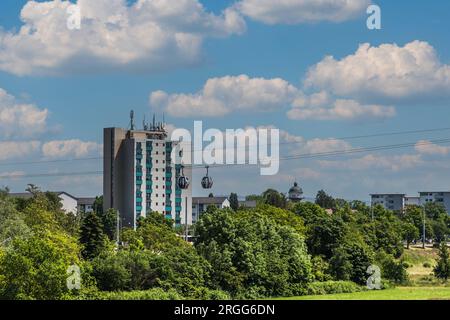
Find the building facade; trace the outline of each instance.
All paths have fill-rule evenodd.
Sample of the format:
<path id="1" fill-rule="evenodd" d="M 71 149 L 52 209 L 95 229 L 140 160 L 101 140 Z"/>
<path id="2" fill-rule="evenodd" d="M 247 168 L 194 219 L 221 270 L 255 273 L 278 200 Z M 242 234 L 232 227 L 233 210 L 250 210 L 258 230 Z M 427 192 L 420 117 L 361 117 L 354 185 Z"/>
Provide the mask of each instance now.
<path id="1" fill-rule="evenodd" d="M 145 217 L 147 212 L 156 211 L 175 221 L 176 225 L 192 224 L 192 186 L 184 190 L 180 189 L 177 183 L 177 179 L 182 174 L 191 180 L 191 169 L 185 169 L 172 158 L 175 152 L 183 153 L 180 143 L 171 141 L 167 137 L 167 133 L 162 123 L 156 125 L 154 121 L 152 126 L 144 125 L 144 130 L 134 130 L 133 125 L 130 130 L 118 128 L 104 128 L 104 209 L 114 208 L 118 210 L 120 214 L 122 227 L 136 228 L 136 222 L 141 217 Z"/>
<path id="2" fill-rule="evenodd" d="M 382 205 L 385 209 L 390 210 L 397 211 L 401 211 L 404 209 L 405 205 L 405 194 L 371 194 L 371 202 L 372 206 L 378 205 Z"/>
<path id="3" fill-rule="evenodd" d="M 436 203 L 441 204 L 445 207 L 446 211 L 450 214 L 450 191 L 441 191 L 435 192 L 425 191 L 423 192 L 419 192 L 420 198 L 420 203 L 421 205 L 425 205 L 427 203 Z"/>
<path id="4" fill-rule="evenodd" d="M 192 199 L 192 218 L 194 223 L 197 222 L 201 215 L 207 210 L 208 206 L 214 206 L 220 209 L 227 208 L 231 207 L 230 206 L 229 198 L 225 197 L 195 197 L 193 198 Z"/>
<path id="5" fill-rule="evenodd" d="M 428 203 L 435 203 L 442 204 L 445 208 L 448 214 L 450 214 L 450 191 L 439 191 L 435 192 L 425 191 L 423 192 L 419 192 L 419 196 L 407 196 L 404 194 L 371 194 L 371 200 L 372 206 L 377 205 L 382 205 L 386 209 L 390 210 L 399 211 L 404 210 L 406 206 L 414 205 L 419 206 L 423 206 Z"/>

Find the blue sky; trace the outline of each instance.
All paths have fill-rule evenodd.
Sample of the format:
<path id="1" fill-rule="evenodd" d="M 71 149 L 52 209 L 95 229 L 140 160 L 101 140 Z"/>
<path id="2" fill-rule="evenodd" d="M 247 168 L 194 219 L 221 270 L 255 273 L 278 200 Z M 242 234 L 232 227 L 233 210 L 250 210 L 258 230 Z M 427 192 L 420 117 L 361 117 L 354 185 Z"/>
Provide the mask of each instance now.
<path id="1" fill-rule="evenodd" d="M 450 6 L 449 1 L 376 1 L 382 11 L 382 30 L 367 30 L 365 10 L 356 12 L 337 21 L 329 21 L 329 8 L 319 8 L 325 12 L 315 21 L 293 21 L 279 8 L 266 7 L 279 17 L 276 23 L 269 23 L 259 16 L 252 0 L 248 0 L 248 11 L 236 9 L 245 26 L 220 24 L 223 10 L 236 6 L 236 1 L 201 1 L 203 8 L 199 12 L 213 16 L 218 27 L 204 26 L 204 21 L 187 25 L 158 17 L 161 27 L 180 32 L 189 27 L 203 42 L 195 51 L 193 61 L 185 61 L 186 52 L 174 53 L 167 51 L 169 58 L 163 61 L 159 70 L 148 65 L 156 62 L 146 50 L 142 51 L 136 64 L 107 62 L 107 68 L 96 68 L 98 62 L 118 58 L 122 47 L 117 48 L 117 56 L 112 57 L 103 52 L 98 61 L 91 57 L 81 43 L 74 64 L 70 67 L 63 50 L 52 51 L 61 47 L 57 34 L 41 47 L 29 42 L 30 37 L 20 38 L 22 45 L 6 43 L 6 35 L 19 39 L 18 30 L 25 24 L 18 18 L 27 1 L 3 0 L 0 5 L 0 87 L 15 101 L 4 108 L 11 108 L 15 105 L 32 105 L 41 110 L 49 110 L 43 125 L 28 134 L 4 129 L 2 142 L 40 142 L 35 152 L 9 152 L 5 146 L 0 153 L 0 176 L 17 173 L 76 172 L 101 170 L 101 162 L 97 160 L 33 165 L 1 165 L 31 160 L 61 159 L 50 153 L 65 147 L 62 159 L 95 156 L 102 141 L 102 127 L 127 126 L 129 109 L 134 109 L 140 123 L 144 113 L 148 118 L 155 109 L 160 114 L 165 110 L 167 121 L 177 127 L 192 128 L 194 120 L 204 120 L 204 126 L 222 129 L 264 126 L 274 126 L 292 136 L 303 138 L 306 142 L 294 145 L 298 151 L 282 148 L 281 154 L 309 152 L 313 150 L 324 150 L 323 141 L 313 140 L 390 132 L 449 127 L 450 58 L 449 54 Z M 414 193 L 423 189 L 449 189 L 448 145 L 429 145 L 419 147 L 310 160 L 299 160 L 282 163 L 279 176 L 260 177 L 256 168 L 229 168 L 210 172 L 217 178 L 213 193 L 224 194 L 236 191 L 241 194 L 258 193 L 270 187 L 285 191 L 297 179 L 308 195 L 313 195 L 322 188 L 336 196 L 348 199 L 366 199 L 372 192 L 397 192 Z M 352 99 L 362 106 L 376 105 L 381 108 L 395 108 L 395 116 L 384 110 L 381 116 L 374 112 L 350 118 L 334 115 L 328 119 L 313 116 L 304 116 L 303 109 L 320 108 L 309 100 L 299 107 L 289 98 L 281 98 L 264 112 L 257 107 L 227 105 L 230 101 L 220 102 L 231 111 L 215 116 L 202 117 L 202 110 L 192 111 L 199 116 L 178 116 L 168 101 L 156 106 L 149 103 L 150 94 L 160 89 L 173 99 L 173 94 L 199 95 L 208 79 L 240 76 L 267 80 L 267 85 L 273 85 L 272 79 L 280 79 L 295 88 L 295 95 L 325 92 L 329 95 L 326 109 L 339 99 L 345 99 L 344 109 Z M 324 79 L 324 73 L 317 72 L 308 76 L 308 71 L 327 56 L 333 56 L 335 63 L 355 54 L 361 43 L 369 43 L 371 48 L 397 44 L 398 55 L 376 74 L 382 78 L 387 71 L 387 81 L 378 82 L 369 78 L 342 88 L 337 79 Z M 22 191 L 30 181 L 47 189 L 65 190 L 80 196 L 101 194 L 101 178 L 92 176 L 1 179 L 0 185 L 8 185 L 15 191 Z M 450 131 L 340 141 L 337 146 L 324 146 L 330 150 L 450 138 Z M 421 56 L 432 49 L 437 66 L 428 67 L 425 60 L 411 61 L 405 46 L 416 41 L 428 44 L 414 46 L 411 50 Z M 345 70 L 366 71 L 371 61 L 348 61 Z M 392 79 L 389 68 L 401 70 L 406 62 L 410 72 Z M 374 63 L 390 61 L 381 51 L 374 53 Z M 85 153 L 77 154 L 73 149 L 76 143 L 84 143 Z M 292 108 L 301 113 L 301 119 L 286 116 Z M 308 0 L 297 0 L 302 5 L 299 15 L 308 10 Z M 400 94 L 393 94 L 389 87 L 392 83 L 402 89 Z M 61 143 L 48 146 L 44 153 L 40 145 L 54 141 Z M 337 72 L 338 63 L 330 65 L 332 72 Z M 192 0 L 186 5 L 194 8 L 197 1 Z M 114 7 L 110 6 L 108 14 L 114 16 Z M 78 140 L 70 145 L 62 143 L 69 140 Z M 314 85 L 305 87 L 306 78 Z M 37 33 L 45 31 L 39 25 Z M 0 123 L 0 128 L 12 126 Z M 196 187 L 194 194 L 203 192 Z M 287 11 L 295 12 L 298 6 Z M 203 102 L 212 102 L 203 97 Z M 265 103 L 256 101 L 257 106 Z"/>

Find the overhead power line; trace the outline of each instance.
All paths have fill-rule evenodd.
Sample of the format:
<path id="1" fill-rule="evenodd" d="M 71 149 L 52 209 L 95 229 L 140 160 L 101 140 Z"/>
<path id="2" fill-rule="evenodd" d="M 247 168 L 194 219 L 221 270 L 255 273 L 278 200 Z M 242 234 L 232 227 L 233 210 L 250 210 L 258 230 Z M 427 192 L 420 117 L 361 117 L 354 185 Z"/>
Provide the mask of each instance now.
<path id="1" fill-rule="evenodd" d="M 280 161 L 284 161 L 322 157 L 326 157 L 344 155 L 361 153 L 375 151 L 386 150 L 390 150 L 410 147 L 434 144 L 446 144 L 450 143 L 450 138 L 446 138 L 442 139 L 438 139 L 429 141 L 405 143 L 400 144 L 384 145 L 343 150 L 339 150 L 327 152 L 309 153 L 286 156 L 278 158 Z M 99 175 L 103 173 L 103 171 L 88 171 L 86 172 L 54 173 L 24 174 L 0 175 L 0 179 L 11 179 L 35 177 L 48 177 L 71 176 L 94 175 Z M 250 164 L 213 164 L 208 167 L 213 168 L 232 166 L 246 166 Z M 201 168 L 203 169 L 205 165 L 185 165 L 185 167 L 194 169 Z"/>
<path id="2" fill-rule="evenodd" d="M 402 131 L 379 133 L 375 134 L 361 135 L 351 136 L 332 138 L 316 138 L 324 141 L 327 140 L 333 141 L 334 140 L 348 140 L 370 138 L 377 137 L 390 136 L 411 134 L 426 133 L 445 131 L 450 130 L 450 127 L 443 128 L 438 128 L 428 129 L 414 130 Z M 76 162 L 96 160 L 102 160 L 104 157 L 88 157 L 86 158 L 57 159 L 51 160 L 42 160 L 19 162 L 7 162 L 1 163 L 0 161 L 0 166 L 12 166 L 23 165 L 40 164 L 53 163 Z M 288 145 L 301 144 L 306 142 L 309 140 L 304 140 L 300 141 L 288 141 L 279 143 L 279 145 Z M 189 152 L 199 152 L 203 151 L 203 149 L 194 149 Z M 247 149 L 251 146 L 249 145 L 237 149 Z M 234 148 L 224 148 L 219 150 L 225 151 Z M 268 143 L 269 146 L 273 143 Z"/>

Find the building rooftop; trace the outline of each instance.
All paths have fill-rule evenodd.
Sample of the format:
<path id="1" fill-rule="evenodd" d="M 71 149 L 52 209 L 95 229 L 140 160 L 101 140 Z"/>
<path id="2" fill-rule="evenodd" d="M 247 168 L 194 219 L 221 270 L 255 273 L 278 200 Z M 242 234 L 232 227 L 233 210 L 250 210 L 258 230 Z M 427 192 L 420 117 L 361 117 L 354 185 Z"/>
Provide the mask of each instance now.
<path id="1" fill-rule="evenodd" d="M 373 196 L 386 195 L 401 196 L 406 196 L 406 194 L 400 193 L 374 193 L 369 195 Z"/>
<path id="2" fill-rule="evenodd" d="M 192 199 L 192 203 L 194 204 L 198 203 L 207 204 L 221 204 L 228 198 L 224 196 L 220 197 L 193 197 Z"/>
<path id="3" fill-rule="evenodd" d="M 94 196 L 94 198 L 90 197 L 91 198 L 79 198 L 77 199 L 78 205 L 93 205 L 96 199 Z"/>

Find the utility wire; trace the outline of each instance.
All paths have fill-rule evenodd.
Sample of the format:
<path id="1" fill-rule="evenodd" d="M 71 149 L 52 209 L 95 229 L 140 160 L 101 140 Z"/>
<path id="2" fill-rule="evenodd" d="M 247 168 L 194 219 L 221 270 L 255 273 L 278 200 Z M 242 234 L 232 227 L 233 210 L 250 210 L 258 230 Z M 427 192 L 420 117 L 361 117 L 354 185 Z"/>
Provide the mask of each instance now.
<path id="1" fill-rule="evenodd" d="M 326 157 L 359 153 L 383 150 L 390 150 L 410 147 L 415 146 L 435 144 L 445 144 L 450 143 L 450 138 L 444 138 L 446 139 L 441 139 L 419 142 L 377 146 L 361 148 L 357 148 L 344 150 L 316 153 L 300 154 L 282 157 L 279 158 L 279 161 L 285 161 L 321 157 Z M 93 175 L 99 175 L 103 173 L 103 171 L 91 171 L 87 172 L 57 173 L 27 174 L 22 174 L 0 175 L 0 179 L 28 178 L 29 177 L 49 177 L 70 176 Z M 246 164 L 213 164 L 208 166 L 214 168 L 232 166 L 240 166 L 249 165 L 245 163 Z M 206 167 L 203 165 L 184 165 L 185 168 L 197 169 Z"/>
<path id="2" fill-rule="evenodd" d="M 402 131 L 382 133 L 365 135 L 351 136 L 336 138 L 316 138 L 323 141 L 330 140 L 330 141 L 337 140 L 347 140 L 369 138 L 376 137 L 391 136 L 409 134 L 426 133 L 442 131 L 450 130 L 450 127 L 446 128 L 440 128 L 428 129 L 416 130 Z M 21 162 L 9 162 L 1 163 L 0 161 L 0 166 L 25 165 L 38 164 L 53 163 L 74 162 L 79 161 L 102 160 L 104 157 L 90 157 L 86 158 L 59 159 L 55 160 L 41 160 Z M 280 145 L 285 145 L 300 144 L 305 143 L 305 141 L 290 141 L 278 143 Z M 196 152 L 202 152 L 204 149 L 194 149 L 189 152 L 191 153 Z M 247 149 L 253 146 L 249 145 L 242 147 L 237 149 Z M 233 150 L 237 148 L 223 148 L 222 151 L 230 150 L 231 149 Z M 272 143 L 268 143 L 268 145 L 272 145 Z"/>

